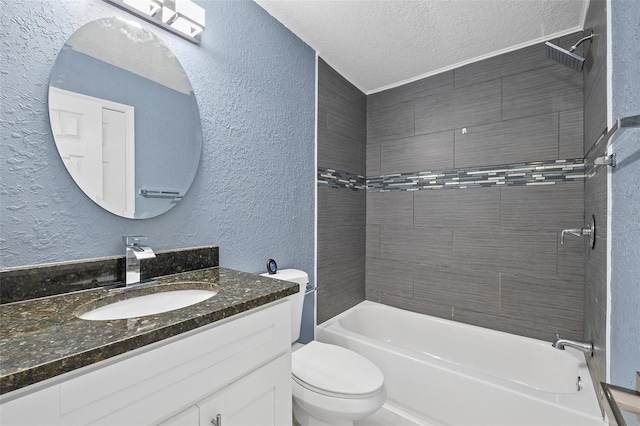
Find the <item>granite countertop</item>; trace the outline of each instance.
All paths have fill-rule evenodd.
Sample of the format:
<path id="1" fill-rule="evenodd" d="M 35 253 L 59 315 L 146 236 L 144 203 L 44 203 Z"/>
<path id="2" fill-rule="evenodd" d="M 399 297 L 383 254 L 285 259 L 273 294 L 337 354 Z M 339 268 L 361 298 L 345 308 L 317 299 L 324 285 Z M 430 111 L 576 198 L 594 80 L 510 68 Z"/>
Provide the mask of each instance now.
<path id="1" fill-rule="evenodd" d="M 158 284 L 137 289 L 109 294 L 108 290 L 101 288 L 0 305 L 0 394 L 4 394 L 59 375 L 180 334 L 285 297 L 298 292 L 298 284 L 217 267 L 158 277 Z M 79 319 L 76 315 L 105 303 L 106 296 L 112 301 L 162 291 L 178 290 L 182 288 L 192 288 L 218 290 L 214 297 L 194 305 L 168 312 L 131 319 L 96 321 Z M 197 286 L 179 283 L 198 282 Z"/>

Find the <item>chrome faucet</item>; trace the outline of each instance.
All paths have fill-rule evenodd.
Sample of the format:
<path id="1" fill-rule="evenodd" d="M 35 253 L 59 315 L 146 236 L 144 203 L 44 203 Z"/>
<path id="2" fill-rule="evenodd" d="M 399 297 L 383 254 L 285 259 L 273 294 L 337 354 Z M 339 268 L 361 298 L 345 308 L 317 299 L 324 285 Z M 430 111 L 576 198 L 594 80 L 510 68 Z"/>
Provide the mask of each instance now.
<path id="1" fill-rule="evenodd" d="M 135 285 L 140 283 L 140 260 L 155 258 L 155 254 L 150 247 L 140 245 L 140 242 L 148 238 L 144 236 L 123 236 L 122 238 L 126 248 L 126 270 L 125 283 L 126 287 Z"/>
<path id="2" fill-rule="evenodd" d="M 561 244 L 564 244 L 564 238 L 565 234 L 569 234 L 574 235 L 579 237 L 584 236 L 589 236 L 589 244 L 591 248 L 594 248 L 595 243 L 596 231 L 595 216 L 592 214 L 590 223 L 586 226 L 581 228 L 574 228 L 566 229 L 562 230 L 561 235 Z"/>
<path id="3" fill-rule="evenodd" d="M 589 354 L 591 356 L 593 356 L 593 343 L 590 341 L 581 341 L 570 339 L 565 338 L 561 338 L 558 334 L 556 339 L 552 345 L 555 349 L 564 350 L 566 346 L 575 348 Z"/>

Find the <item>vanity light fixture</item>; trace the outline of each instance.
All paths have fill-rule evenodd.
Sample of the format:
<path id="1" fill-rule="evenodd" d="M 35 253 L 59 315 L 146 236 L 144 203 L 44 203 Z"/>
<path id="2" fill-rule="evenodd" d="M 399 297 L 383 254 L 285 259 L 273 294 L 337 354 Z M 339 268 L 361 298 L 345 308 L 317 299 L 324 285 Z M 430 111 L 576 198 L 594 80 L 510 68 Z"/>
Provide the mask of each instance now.
<path id="1" fill-rule="evenodd" d="M 205 26 L 205 10 L 190 0 L 105 0 L 146 20 L 194 43 L 199 44 L 201 34 L 204 30 Z"/>

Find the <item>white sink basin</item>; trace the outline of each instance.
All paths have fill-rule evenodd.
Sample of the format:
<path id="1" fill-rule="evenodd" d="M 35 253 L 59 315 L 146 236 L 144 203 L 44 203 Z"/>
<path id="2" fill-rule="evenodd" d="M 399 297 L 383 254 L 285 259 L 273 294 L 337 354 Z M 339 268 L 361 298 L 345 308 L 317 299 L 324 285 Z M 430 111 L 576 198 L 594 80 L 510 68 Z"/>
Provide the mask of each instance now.
<path id="1" fill-rule="evenodd" d="M 114 320 L 140 317 L 162 313 L 182 308 L 201 302 L 210 298 L 216 294 L 216 292 L 207 290 L 201 290 L 188 289 L 184 290 L 176 290 L 150 294 L 131 298 L 105 305 L 79 315 L 77 316 L 82 319 L 99 321 L 104 320 Z"/>

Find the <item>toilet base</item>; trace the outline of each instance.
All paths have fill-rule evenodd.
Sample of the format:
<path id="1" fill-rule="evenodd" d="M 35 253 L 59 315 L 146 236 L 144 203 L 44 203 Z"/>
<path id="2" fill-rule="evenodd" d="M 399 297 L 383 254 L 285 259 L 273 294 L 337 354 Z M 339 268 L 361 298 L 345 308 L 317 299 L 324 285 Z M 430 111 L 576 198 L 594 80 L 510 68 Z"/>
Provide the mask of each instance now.
<path id="1" fill-rule="evenodd" d="M 301 408 L 297 402 L 293 398 L 292 405 L 294 418 L 297 423 L 301 426 L 352 426 L 354 425 L 352 421 L 343 421 L 336 423 L 327 423 L 312 416 L 307 412 Z"/>

